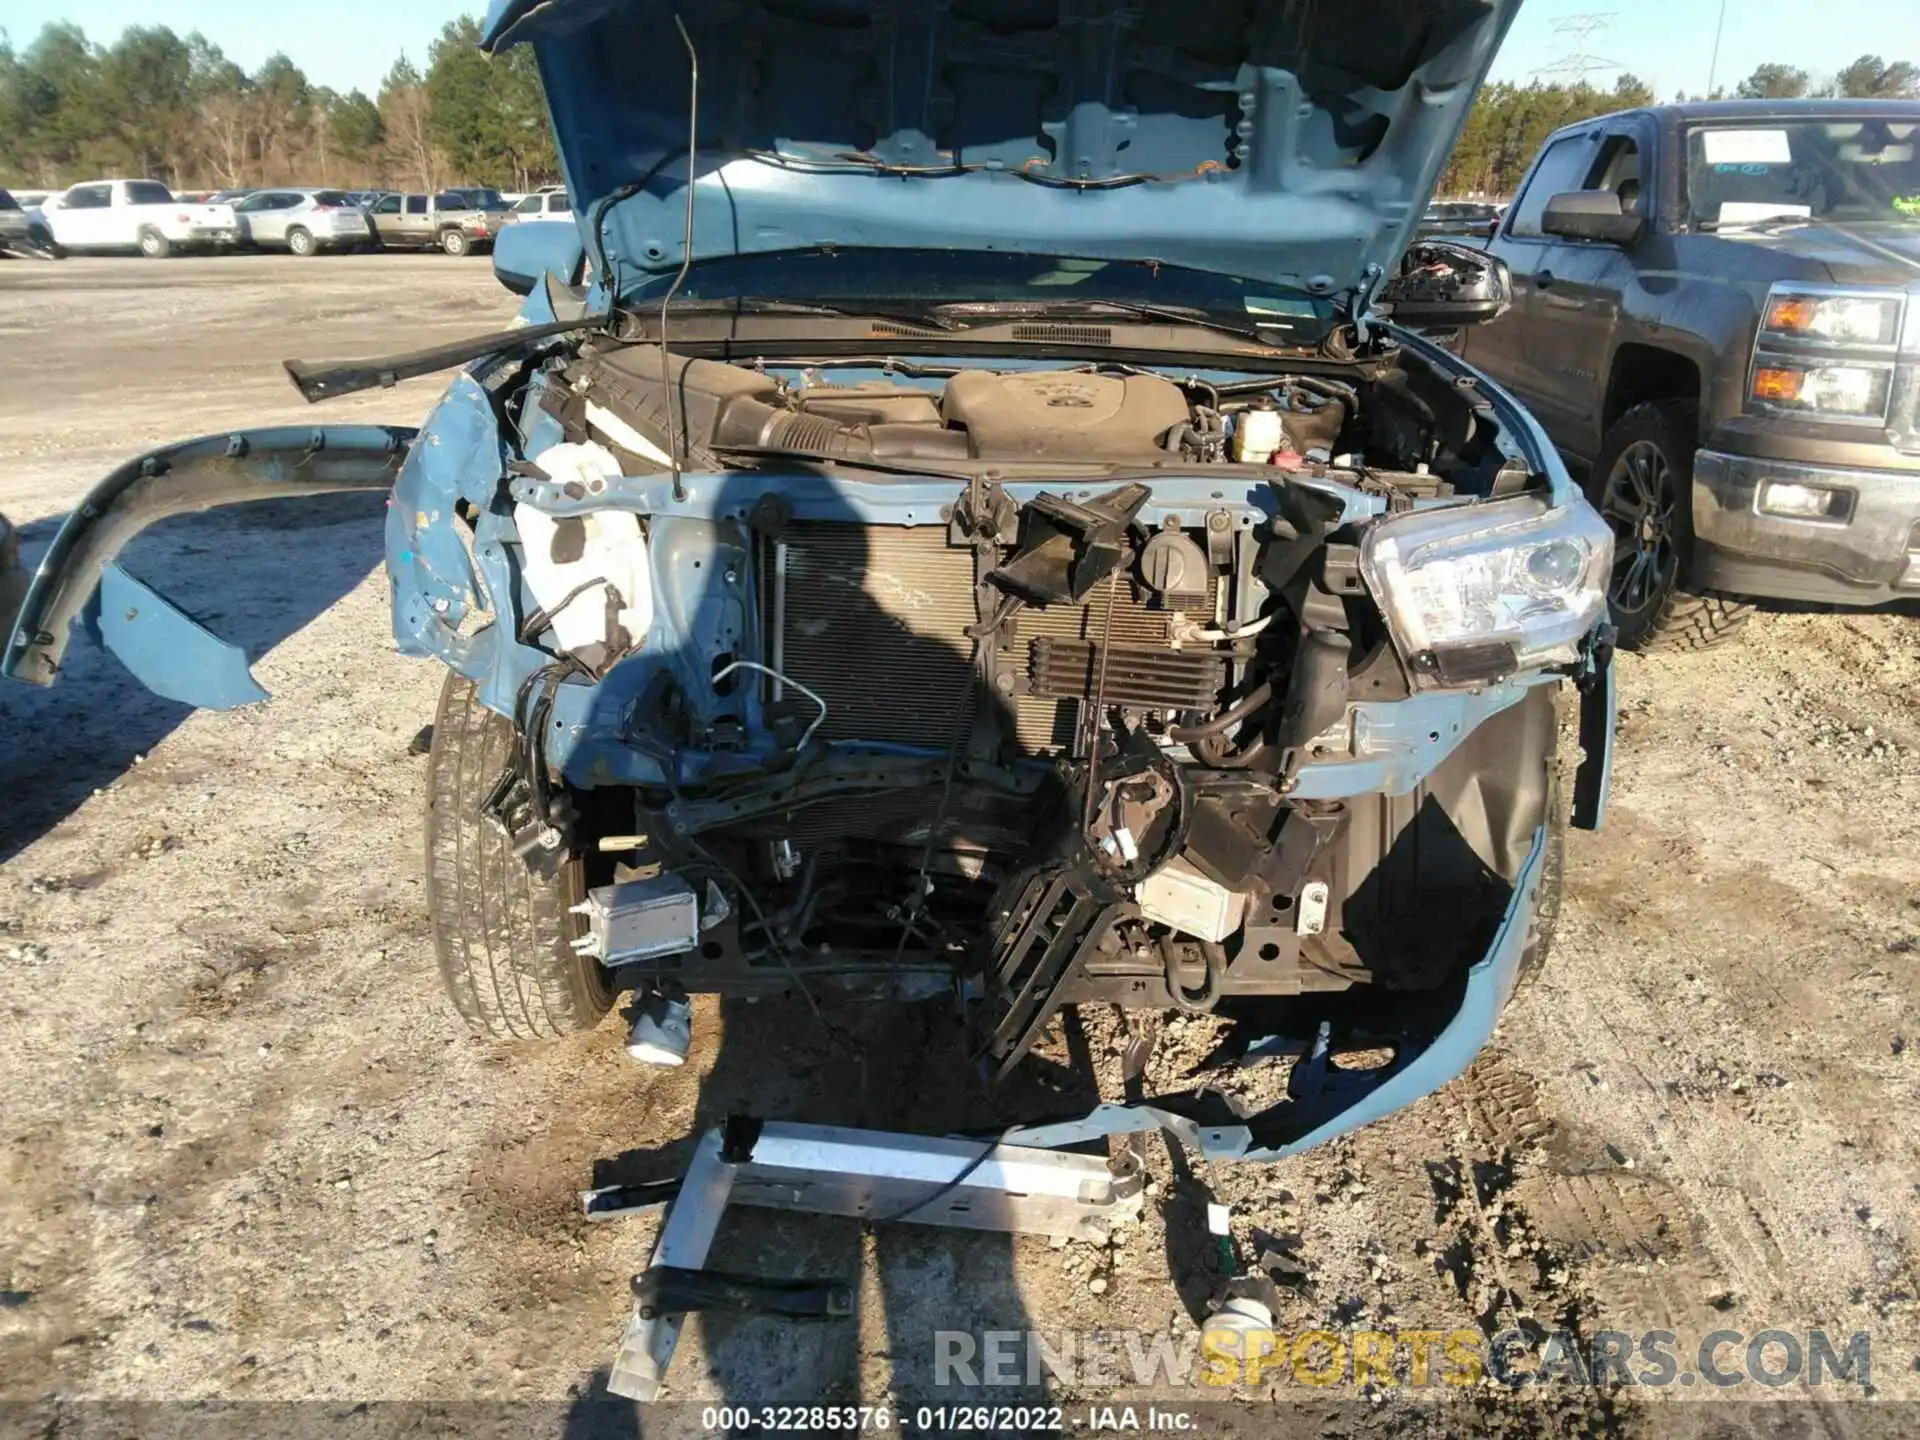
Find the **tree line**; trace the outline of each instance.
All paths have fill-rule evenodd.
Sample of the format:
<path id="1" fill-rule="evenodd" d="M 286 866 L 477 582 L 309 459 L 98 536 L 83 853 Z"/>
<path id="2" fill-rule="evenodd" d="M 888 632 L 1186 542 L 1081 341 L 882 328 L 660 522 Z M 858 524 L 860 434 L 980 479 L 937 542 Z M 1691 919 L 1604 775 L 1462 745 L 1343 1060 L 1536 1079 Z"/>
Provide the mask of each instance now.
<path id="1" fill-rule="evenodd" d="M 1440 194 L 1459 196 L 1510 196 L 1549 134 L 1559 128 L 1617 110 L 1654 104 L 1652 87 L 1631 74 L 1621 74 L 1611 87 L 1534 81 L 1524 86 L 1505 82 L 1488 85 L 1478 97 L 1441 181 Z M 1677 94 L 1675 100 L 1745 98 L 1920 98 L 1920 67 L 1905 61 L 1888 62 L 1878 55 L 1863 55 L 1830 78 L 1818 79 L 1804 69 L 1782 64 L 1763 64 L 1730 91 L 1720 87 L 1704 95 Z"/>
<path id="2" fill-rule="evenodd" d="M 479 52 L 480 24 L 467 16 L 448 23 L 429 48 L 424 72 L 402 55 L 373 96 L 316 85 L 286 55 L 275 54 L 250 75 L 197 31 L 182 37 L 166 26 L 131 26 L 111 46 L 96 45 L 76 24 L 51 24 L 22 52 L 0 34 L 0 182 L 51 188 L 104 173 L 161 179 L 180 189 L 298 183 L 433 189 L 449 183 L 482 183 L 522 190 L 560 178 L 537 71 L 525 46 L 491 58 Z M 1573 83 L 1491 84 L 1479 96 L 1442 179 L 1443 195 L 1509 195 L 1552 130 L 1611 111 L 1654 103 L 1650 86 L 1626 73 L 1610 87 Z M 1920 96 L 1920 67 L 1867 54 L 1826 80 L 1787 64 L 1762 64 L 1731 93 L 1750 98 Z"/>
<path id="3" fill-rule="evenodd" d="M 158 179 L 183 189 L 303 183 L 433 189 L 452 183 L 482 183 L 523 190 L 560 178 L 533 56 L 524 47 L 493 58 L 479 52 L 480 24 L 465 16 L 448 24 L 429 48 L 424 71 L 404 56 L 396 60 L 374 96 L 317 85 L 287 56 L 277 53 L 249 74 L 198 31 L 182 36 L 165 26 L 131 26 L 112 45 L 96 45 L 77 24 L 51 24 L 21 52 L 0 32 L 0 183 L 48 189 L 107 174 Z"/>

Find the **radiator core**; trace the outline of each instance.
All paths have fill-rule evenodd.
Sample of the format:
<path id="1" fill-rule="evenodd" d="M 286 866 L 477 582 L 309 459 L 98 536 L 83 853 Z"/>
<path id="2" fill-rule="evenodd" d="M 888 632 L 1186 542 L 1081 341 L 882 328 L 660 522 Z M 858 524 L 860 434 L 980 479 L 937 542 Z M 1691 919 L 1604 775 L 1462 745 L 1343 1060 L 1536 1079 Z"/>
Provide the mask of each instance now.
<path id="1" fill-rule="evenodd" d="M 944 748 L 970 723 L 982 696 L 969 664 L 972 643 L 964 631 L 976 622 L 973 552 L 946 544 L 945 526 L 873 527 L 827 522 L 792 522 L 783 530 L 787 564 L 782 667 L 787 675 L 822 694 L 830 710 L 820 733 L 828 739 L 881 741 Z M 1097 585 L 1082 605 L 1025 608 L 1002 633 L 1012 650 L 1007 666 L 1025 676 L 1034 639 L 1166 648 L 1169 616 L 1149 609 L 1124 572 Z M 1039 756 L 1071 745 L 1076 731 L 1079 699 L 1021 695 L 1012 700 L 1014 728 L 1021 752 Z M 1113 591 L 1111 637 L 1105 634 L 1109 590 Z"/>

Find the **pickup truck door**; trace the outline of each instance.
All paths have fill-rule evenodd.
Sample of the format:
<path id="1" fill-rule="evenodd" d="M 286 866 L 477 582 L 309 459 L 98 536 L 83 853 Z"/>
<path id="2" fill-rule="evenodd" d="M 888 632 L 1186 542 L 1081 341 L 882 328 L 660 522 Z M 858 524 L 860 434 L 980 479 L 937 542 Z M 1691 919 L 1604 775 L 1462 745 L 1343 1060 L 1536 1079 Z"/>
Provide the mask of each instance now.
<path id="1" fill-rule="evenodd" d="M 396 194 L 388 194 L 378 198 L 365 209 L 375 235 L 382 245 L 393 245 L 399 243 L 400 220 L 403 208 L 404 197 Z"/>
<path id="2" fill-rule="evenodd" d="M 43 210 L 58 243 L 70 248 L 95 248 L 111 245 L 115 241 L 112 185 L 102 183 L 73 186 L 60 200 L 57 208 L 49 207 Z"/>
<path id="3" fill-rule="evenodd" d="M 1558 242 L 1543 233 L 1540 220 L 1552 195 L 1581 188 L 1594 162 L 1598 135 L 1590 129 L 1554 140 L 1536 161 L 1488 250 L 1508 264 L 1512 282 L 1510 309 L 1499 320 L 1467 329 L 1463 356 L 1509 388 L 1545 427 L 1556 446 L 1564 446 L 1568 438 L 1555 404 L 1556 380 L 1550 372 L 1556 343 L 1541 333 L 1554 328 L 1566 312 L 1555 290 L 1559 278 L 1550 260 Z"/>
<path id="4" fill-rule="evenodd" d="M 424 194 L 410 194 L 405 196 L 401 214 L 397 218 L 397 229 L 403 243 L 417 247 L 426 245 L 431 238 L 433 230 L 433 219 L 428 196 Z"/>
<path id="5" fill-rule="evenodd" d="M 1621 246 L 1605 241 L 1548 236 L 1539 250 L 1531 282 L 1536 299 L 1532 328 L 1526 342 L 1529 367 L 1537 373 L 1536 415 L 1577 471 L 1590 465 L 1599 451 L 1611 357 L 1625 298 L 1636 282 L 1632 258 Z M 1630 116 L 1588 130 L 1594 142 L 1593 161 L 1574 189 L 1610 189 L 1621 196 L 1624 208 L 1651 202 L 1651 185 L 1641 194 L 1642 156 L 1651 175 L 1652 132 Z"/>

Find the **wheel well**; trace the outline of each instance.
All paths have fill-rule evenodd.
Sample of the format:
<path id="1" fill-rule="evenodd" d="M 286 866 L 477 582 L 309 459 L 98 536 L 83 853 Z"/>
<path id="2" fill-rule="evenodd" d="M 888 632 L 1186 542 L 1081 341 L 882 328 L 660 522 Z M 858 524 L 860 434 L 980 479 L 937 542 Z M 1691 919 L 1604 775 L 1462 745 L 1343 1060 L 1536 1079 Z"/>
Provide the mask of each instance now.
<path id="1" fill-rule="evenodd" d="M 1635 406 L 1653 401 L 1672 400 L 1698 401 L 1702 398 L 1700 369 L 1692 360 L 1673 352 L 1642 344 L 1626 344 L 1615 353 L 1602 422 L 1602 434 Z"/>

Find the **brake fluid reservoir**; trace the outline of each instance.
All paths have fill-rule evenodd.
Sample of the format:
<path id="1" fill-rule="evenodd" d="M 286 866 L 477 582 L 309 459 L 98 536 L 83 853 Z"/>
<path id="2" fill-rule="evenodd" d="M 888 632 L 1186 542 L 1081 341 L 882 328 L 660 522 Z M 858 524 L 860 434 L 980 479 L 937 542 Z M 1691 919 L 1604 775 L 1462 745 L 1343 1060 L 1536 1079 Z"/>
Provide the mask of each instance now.
<path id="1" fill-rule="evenodd" d="M 1285 444 L 1285 437 L 1281 414 L 1276 410 L 1253 409 L 1242 412 L 1237 418 L 1233 438 L 1233 460 L 1243 463 L 1264 464 Z"/>

